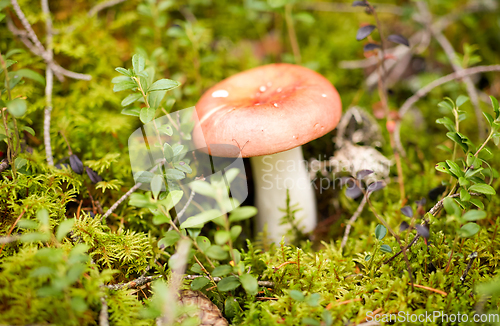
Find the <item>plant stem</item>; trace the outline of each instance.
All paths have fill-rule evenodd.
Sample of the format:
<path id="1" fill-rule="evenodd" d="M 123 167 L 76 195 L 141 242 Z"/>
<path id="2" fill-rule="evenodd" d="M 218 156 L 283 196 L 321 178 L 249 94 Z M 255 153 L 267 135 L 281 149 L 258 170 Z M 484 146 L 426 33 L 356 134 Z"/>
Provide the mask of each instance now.
<path id="1" fill-rule="evenodd" d="M 292 11 L 292 4 L 289 3 L 285 5 L 285 17 L 288 33 L 294 56 L 295 61 L 296 65 L 301 63 L 301 57 L 300 50 L 295 30 L 293 22 Z"/>

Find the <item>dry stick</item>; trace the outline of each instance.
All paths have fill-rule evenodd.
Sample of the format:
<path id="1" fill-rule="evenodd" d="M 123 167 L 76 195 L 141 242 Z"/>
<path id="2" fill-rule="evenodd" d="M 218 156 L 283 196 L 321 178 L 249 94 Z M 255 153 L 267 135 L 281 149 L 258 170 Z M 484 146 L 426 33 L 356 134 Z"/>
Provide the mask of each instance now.
<path id="1" fill-rule="evenodd" d="M 267 287 L 271 288 L 275 286 L 274 282 L 270 281 L 258 281 L 257 283 L 258 285 L 263 287 Z M 185 277 L 184 278 L 188 280 L 195 280 L 195 279 L 203 277 L 204 278 L 211 279 L 207 276 L 203 275 L 185 275 Z M 223 279 L 220 277 L 212 277 L 213 281 L 218 282 L 219 282 Z"/>
<path id="2" fill-rule="evenodd" d="M 341 250 L 346 245 L 350 231 L 353 225 L 363 210 L 364 207 L 366 203 L 366 196 L 363 196 L 363 198 L 354 214 L 352 216 L 349 220 L 346 226 L 345 232 L 341 243 Z"/>
<path id="3" fill-rule="evenodd" d="M 432 22 L 432 16 L 428 9 L 427 4 L 422 1 L 417 2 L 417 6 L 423 17 L 424 23 L 434 37 L 443 49 L 454 71 L 460 71 L 464 69 L 457 62 L 457 58 L 456 53 L 452 45 L 444 35 L 441 30 L 438 30 L 432 27 L 431 20 Z M 477 90 L 470 76 L 462 78 L 466 86 L 468 94 L 473 105 L 479 130 L 479 136 L 482 140 L 485 138 L 484 125 L 482 117 L 482 112 L 479 103 L 479 98 Z"/>
<path id="4" fill-rule="evenodd" d="M 116 208 L 134 192 L 140 187 L 142 186 L 142 183 L 138 182 L 128 191 L 116 202 L 111 206 L 101 218 L 101 219 L 109 217 Z"/>
<path id="5" fill-rule="evenodd" d="M 95 15 L 100 11 L 126 1 L 127 0 L 109 0 L 111 1 L 106 1 L 98 4 L 91 8 L 86 16 L 91 17 Z"/>
<path id="6" fill-rule="evenodd" d="M 122 289 L 122 288 L 129 289 L 135 288 L 151 282 L 157 279 L 162 278 L 162 275 L 158 275 L 154 276 L 141 276 L 131 281 L 124 283 L 105 285 L 103 286 L 111 290 L 116 291 Z"/>
<path id="7" fill-rule="evenodd" d="M 26 210 L 27 209 L 23 209 L 23 210 L 14 223 L 8 232 L 6 236 L 7 237 L 9 237 L 16 225 L 24 214 Z M 4 242 L 1 248 L 0 249 L 0 253 L 2 252 L 7 242 Z"/>
<path id="8" fill-rule="evenodd" d="M 109 326 L 109 322 L 108 305 L 105 297 L 101 297 L 101 299 L 100 300 L 102 305 L 101 310 L 99 316 L 99 326 Z"/>
<path id="9" fill-rule="evenodd" d="M 7 236 L 3 237 L 0 237 L 0 244 L 5 244 L 14 242 L 18 240 L 20 238 L 17 236 Z"/>
<path id="10" fill-rule="evenodd" d="M 3 159 L 0 163 L 0 173 L 6 170 L 8 167 L 9 166 L 8 161 L 7 159 Z"/>
<path id="11" fill-rule="evenodd" d="M 489 72 L 500 71 L 500 65 L 498 64 L 496 65 L 478 66 L 458 71 L 442 77 L 437 79 L 430 83 L 425 86 L 419 90 L 413 95 L 405 101 L 399 110 L 399 116 L 403 117 L 417 101 L 426 95 L 435 88 L 440 86 L 448 82 L 472 75 L 485 72 Z M 401 143 L 400 134 L 400 129 L 401 123 L 399 119 L 396 123 L 394 135 L 396 147 L 401 154 L 405 153 L 404 149 Z"/>
<path id="12" fill-rule="evenodd" d="M 46 84 L 45 91 L 46 103 L 46 107 L 44 111 L 44 142 L 46 154 L 46 159 L 49 165 L 53 166 L 54 164 L 51 144 L 50 129 L 51 121 L 52 103 L 53 81 L 53 72 L 49 65 L 46 69 Z M 48 4 L 48 0 L 42 0 L 41 3 L 43 13 L 44 13 L 46 25 L 46 52 L 48 61 L 53 61 L 53 50 L 52 37 L 53 39 L 52 21 L 50 11 Z"/>

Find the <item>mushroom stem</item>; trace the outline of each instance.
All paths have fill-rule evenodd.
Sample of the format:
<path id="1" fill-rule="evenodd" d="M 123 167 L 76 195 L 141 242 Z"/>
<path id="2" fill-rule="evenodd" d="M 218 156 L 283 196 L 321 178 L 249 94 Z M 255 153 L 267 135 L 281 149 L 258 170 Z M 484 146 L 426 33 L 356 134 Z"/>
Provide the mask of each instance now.
<path id="1" fill-rule="evenodd" d="M 290 227 L 290 225 L 279 225 L 285 213 L 279 210 L 286 207 L 286 195 L 287 189 L 289 190 L 290 202 L 291 205 L 299 204 L 297 208 L 302 208 L 296 215 L 298 225 L 301 231 L 308 232 L 313 230 L 317 223 L 317 217 L 315 196 L 306 167 L 306 162 L 304 159 L 301 146 L 290 150 L 270 155 L 251 157 L 251 162 L 255 187 L 255 191 L 256 205 L 258 209 L 258 214 L 256 218 L 257 230 L 262 231 L 267 223 L 268 237 L 276 243 L 280 242 L 282 237 Z"/>

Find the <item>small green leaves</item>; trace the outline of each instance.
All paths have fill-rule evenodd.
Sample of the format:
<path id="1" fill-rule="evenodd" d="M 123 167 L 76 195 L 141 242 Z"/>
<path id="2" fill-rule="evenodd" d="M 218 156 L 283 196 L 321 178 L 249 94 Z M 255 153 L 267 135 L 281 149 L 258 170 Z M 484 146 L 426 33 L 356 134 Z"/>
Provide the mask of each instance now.
<path id="1" fill-rule="evenodd" d="M 133 54 L 132 63 L 134 72 L 136 75 L 143 71 L 145 67 L 145 60 L 143 56 L 139 54 L 135 54 L 134 56 Z"/>
<path id="2" fill-rule="evenodd" d="M 210 281 L 208 278 L 204 277 L 199 277 L 195 279 L 194 279 L 191 284 L 190 286 L 192 290 L 196 291 L 201 289 L 207 285 Z"/>
<path id="3" fill-rule="evenodd" d="M 113 92 L 118 92 L 131 89 L 135 89 L 138 87 L 137 83 L 130 78 L 126 77 L 120 78 L 122 77 L 119 77 L 112 80 L 115 84 L 113 88 Z"/>
<path id="4" fill-rule="evenodd" d="M 304 295 L 301 291 L 295 290 L 290 290 L 289 293 L 290 297 L 295 300 L 301 302 L 305 300 L 305 296 Z"/>
<path id="5" fill-rule="evenodd" d="M 140 120 L 145 124 L 153 120 L 155 116 L 156 110 L 153 108 L 152 108 L 145 107 L 141 109 L 140 114 Z"/>
<path id="6" fill-rule="evenodd" d="M 258 285 L 257 280 L 253 275 L 249 274 L 243 274 L 239 277 L 241 284 L 247 293 L 254 296 L 258 293 Z"/>
<path id="7" fill-rule="evenodd" d="M 475 184 L 473 185 L 468 188 L 469 192 L 475 192 L 488 195 L 495 195 L 496 193 L 495 189 L 489 185 L 487 184 Z"/>
<path id="8" fill-rule="evenodd" d="M 246 206 L 242 207 L 238 207 L 233 210 L 230 214 L 229 219 L 230 222 L 235 222 L 247 219 L 257 214 L 257 208 L 256 208 L 252 206 Z"/>
<path id="9" fill-rule="evenodd" d="M 226 275 L 232 272 L 234 268 L 229 265 L 225 264 L 226 265 L 221 265 L 216 267 L 212 272 L 211 275 L 214 277 L 221 277 Z"/>
<path id="10" fill-rule="evenodd" d="M 17 159 L 16 157 L 14 164 L 17 170 L 21 169 L 23 167 L 27 164 L 27 160 L 23 158 L 18 157 Z"/>
<path id="11" fill-rule="evenodd" d="M 375 235 L 378 240 L 382 240 L 386 235 L 387 234 L 387 230 L 386 227 L 380 224 L 378 224 L 375 229 Z"/>
<path id="12" fill-rule="evenodd" d="M 470 210 L 463 215 L 462 218 L 467 221 L 475 221 L 479 220 L 484 219 L 487 215 L 485 211 L 477 210 Z"/>
<path id="13" fill-rule="evenodd" d="M 181 229 L 190 228 L 200 228 L 206 223 L 222 215 L 222 214 L 219 210 L 213 209 L 211 210 L 205 211 L 201 213 L 188 218 L 185 222 L 183 222 L 180 226 Z"/>
<path id="14" fill-rule="evenodd" d="M 164 90 L 170 90 L 180 86 L 180 83 L 176 81 L 168 79 L 160 79 L 152 84 L 147 91 L 150 92 Z"/>
<path id="15" fill-rule="evenodd" d="M 20 98 L 16 98 L 6 103 L 8 104 L 6 105 L 8 110 L 14 117 L 18 118 L 23 116 L 26 112 L 27 108 L 27 104 L 26 100 Z"/>
<path id="16" fill-rule="evenodd" d="M 143 97 L 141 93 L 133 93 L 129 95 L 124 99 L 122 100 L 121 105 L 125 107 L 133 103 Z"/>
<path id="17" fill-rule="evenodd" d="M 455 217 L 461 216 L 461 212 L 460 208 L 453 198 L 449 197 L 446 197 L 443 202 L 443 206 L 448 214 L 450 215 L 457 216 Z"/>
<path id="18" fill-rule="evenodd" d="M 469 99 L 468 97 L 463 95 L 459 95 L 457 99 L 456 100 L 456 107 L 458 108 L 468 101 Z"/>
<path id="19" fill-rule="evenodd" d="M 166 232 L 164 237 L 158 241 L 158 247 L 161 248 L 166 248 L 171 246 L 177 242 L 179 239 L 180 241 L 180 236 L 178 232 L 173 230 Z"/>
<path id="20" fill-rule="evenodd" d="M 500 116 L 500 109 L 498 100 L 495 97 L 491 96 L 490 97 L 490 98 L 494 112 L 495 112 L 495 119 L 498 119 Z"/>
<path id="21" fill-rule="evenodd" d="M 392 249 L 389 245 L 385 244 L 382 244 L 380 248 L 382 252 L 388 253 L 392 253 Z"/>
<path id="22" fill-rule="evenodd" d="M 231 291 L 235 289 L 240 286 L 240 282 L 238 278 L 234 276 L 228 276 L 230 277 L 223 278 L 217 285 L 218 290 L 224 292 Z"/>
<path id="23" fill-rule="evenodd" d="M 479 232 L 480 228 L 481 227 L 477 224 L 472 222 L 469 222 L 461 227 L 458 231 L 459 236 L 463 237 L 464 238 L 469 238 L 473 236 Z"/>
<path id="24" fill-rule="evenodd" d="M 224 260 L 228 258 L 228 253 L 221 247 L 217 245 L 211 245 L 206 251 L 207 256 L 213 259 L 220 260 Z"/>
<path id="25" fill-rule="evenodd" d="M 66 236 L 73 226 L 75 221 L 74 219 L 67 219 L 69 220 L 64 220 L 64 221 L 60 223 L 57 229 L 56 236 L 57 240 L 60 241 Z"/>

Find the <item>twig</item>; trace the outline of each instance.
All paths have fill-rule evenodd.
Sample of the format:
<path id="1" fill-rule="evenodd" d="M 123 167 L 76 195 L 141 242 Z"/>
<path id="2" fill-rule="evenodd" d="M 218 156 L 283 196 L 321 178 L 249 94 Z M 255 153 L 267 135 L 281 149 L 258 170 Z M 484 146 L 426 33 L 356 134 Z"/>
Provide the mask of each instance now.
<path id="1" fill-rule="evenodd" d="M 109 326 L 109 322 L 108 305 L 105 297 L 101 297 L 101 299 L 100 300 L 102 305 L 101 310 L 99 316 L 99 326 Z"/>
<path id="2" fill-rule="evenodd" d="M 460 71 L 464 69 L 457 62 L 457 58 L 456 53 L 452 45 L 440 30 L 433 29 L 431 26 L 432 16 L 428 9 L 427 4 L 422 1 L 418 1 L 417 6 L 425 20 L 425 24 L 435 38 L 443 49 L 454 71 Z M 471 78 L 468 76 L 463 78 L 469 96 L 474 108 L 479 131 L 479 136 L 481 139 L 485 138 L 484 126 L 481 109 L 479 105 L 479 98 L 477 90 L 473 83 Z"/>
<path id="3" fill-rule="evenodd" d="M 21 218 L 24 214 L 26 210 L 27 209 L 23 209 L 23 210 L 14 223 L 11 227 L 6 236 L 7 237 L 9 237 L 15 227 Z M 0 249 L 0 253 L 2 252 L 6 244 L 10 242 L 4 242 L 1 248 Z"/>
<path id="4" fill-rule="evenodd" d="M 53 166 L 54 164 L 52 152 L 50 132 L 52 105 L 53 79 L 53 72 L 50 66 L 47 66 L 46 71 L 46 84 L 45 91 L 46 103 L 46 107 L 44 111 L 44 142 L 46 154 L 46 159 L 49 165 Z M 53 61 L 53 49 L 52 38 L 53 33 L 52 28 L 52 22 L 50 10 L 48 4 L 48 0 L 42 0 L 41 3 L 43 12 L 45 17 L 46 27 L 46 52 L 48 61 Z"/>
<path id="5" fill-rule="evenodd" d="M 289 38 L 291 44 L 294 57 L 296 65 L 301 63 L 301 57 L 300 50 L 295 30 L 294 25 L 292 14 L 292 3 L 291 5 L 290 3 L 285 5 L 285 19 L 287 27 Z"/>
<path id="6" fill-rule="evenodd" d="M 101 216 L 101 222 L 103 218 L 105 218 L 109 217 L 116 208 L 134 192 L 143 185 L 141 184 L 143 183 L 138 182 L 128 191 L 116 202 L 109 208 L 103 216 Z"/>
<path id="7" fill-rule="evenodd" d="M 162 275 L 156 275 L 154 276 L 141 276 L 136 279 L 133 280 L 125 283 L 114 284 L 108 285 L 104 285 L 104 287 L 108 288 L 108 289 L 116 291 L 121 289 L 123 288 L 130 289 L 135 288 L 137 287 L 153 281 L 157 279 L 162 278 Z"/>
<path id="8" fill-rule="evenodd" d="M 87 15 L 89 17 L 91 17 L 97 14 L 98 12 L 110 7 L 111 7 L 126 1 L 127 0 L 108 0 L 110 1 L 105 1 L 96 5 L 90 9 Z"/>
<path id="9" fill-rule="evenodd" d="M 354 214 L 352 216 L 347 223 L 343 238 L 341 244 L 341 249 L 343 249 L 347 242 L 350 231 L 353 225 L 363 210 L 364 207 L 366 203 L 366 196 L 363 196 L 363 198 Z"/>
<path id="10" fill-rule="evenodd" d="M 447 293 L 443 291 L 433 288 L 417 284 L 413 284 L 415 287 L 428 290 L 442 295 L 445 296 L 447 296 Z"/>
<path id="11" fill-rule="evenodd" d="M 431 91 L 435 88 L 440 86 L 448 82 L 462 78 L 468 76 L 480 73 L 489 72 L 500 71 L 500 65 L 496 65 L 478 66 L 458 71 L 455 72 L 437 79 L 430 83 L 425 86 L 419 90 L 412 96 L 405 101 L 399 110 L 399 116 L 403 117 L 418 100 L 425 96 Z M 396 123 L 394 134 L 395 138 L 396 146 L 399 152 L 403 154 L 405 153 L 404 149 L 401 143 L 400 136 L 400 129 L 401 123 L 399 119 Z"/>
<path id="12" fill-rule="evenodd" d="M 265 287 L 272 288 L 275 286 L 274 282 L 270 281 L 259 281 L 256 283 L 260 286 Z M 188 280 L 193 280 L 202 277 L 209 279 L 211 279 L 207 276 L 203 275 L 185 275 L 185 277 L 184 278 Z M 222 278 L 220 277 L 212 277 L 213 281 L 218 282 L 222 280 Z"/>
<path id="13" fill-rule="evenodd" d="M 182 217 L 196 194 L 194 190 L 191 190 L 190 196 L 189 197 L 186 203 L 174 220 L 173 223 L 176 223 Z M 169 228 L 169 231 L 173 229 L 173 228 L 172 224 Z"/>
<path id="14" fill-rule="evenodd" d="M 466 278 L 471 267 L 473 263 L 478 256 L 478 252 L 476 251 L 475 251 L 471 253 L 468 258 L 469 258 L 469 261 L 467 266 L 462 276 L 460 278 L 461 283 L 462 281 L 462 285 L 465 281 L 465 277 Z"/>

